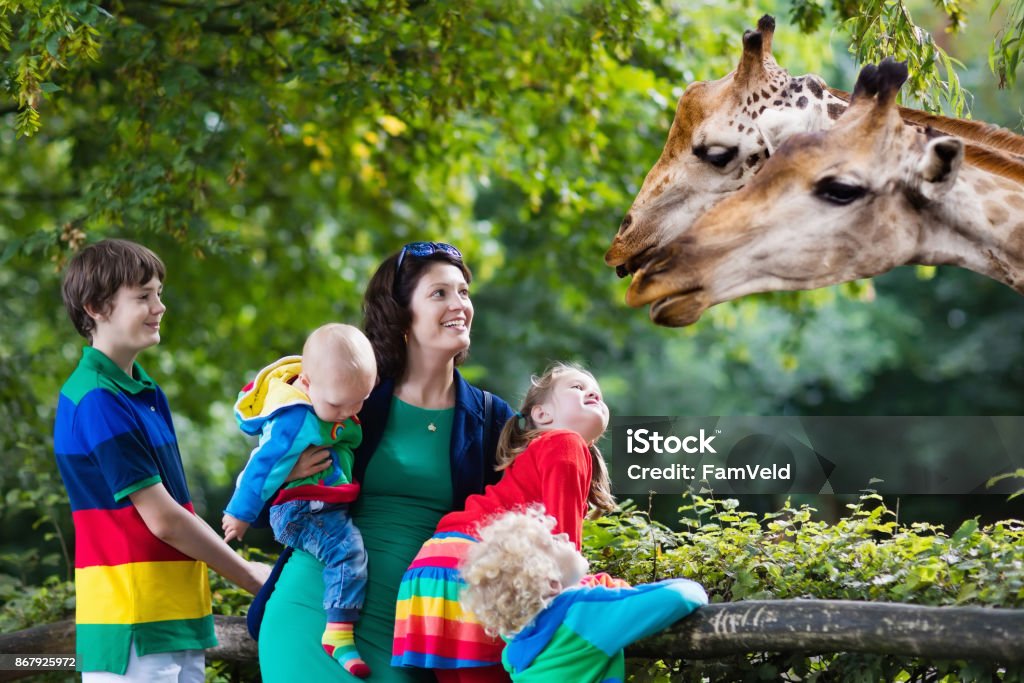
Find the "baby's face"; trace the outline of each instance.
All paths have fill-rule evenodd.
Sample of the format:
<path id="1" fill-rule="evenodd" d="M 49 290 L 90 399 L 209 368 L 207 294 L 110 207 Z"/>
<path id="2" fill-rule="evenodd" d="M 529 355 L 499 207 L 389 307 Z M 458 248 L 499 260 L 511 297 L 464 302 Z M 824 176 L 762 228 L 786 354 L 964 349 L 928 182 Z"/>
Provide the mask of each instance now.
<path id="1" fill-rule="evenodd" d="M 563 589 L 575 586 L 586 574 L 589 568 L 588 562 L 576 549 L 565 533 L 555 535 L 553 555 L 561 571 L 561 584 Z"/>
<path id="2" fill-rule="evenodd" d="M 318 418 L 326 422 L 341 422 L 355 415 L 361 410 L 363 403 L 373 388 L 374 378 L 347 376 L 343 373 L 333 372 L 324 372 L 312 377 L 305 378 L 303 385 Z"/>

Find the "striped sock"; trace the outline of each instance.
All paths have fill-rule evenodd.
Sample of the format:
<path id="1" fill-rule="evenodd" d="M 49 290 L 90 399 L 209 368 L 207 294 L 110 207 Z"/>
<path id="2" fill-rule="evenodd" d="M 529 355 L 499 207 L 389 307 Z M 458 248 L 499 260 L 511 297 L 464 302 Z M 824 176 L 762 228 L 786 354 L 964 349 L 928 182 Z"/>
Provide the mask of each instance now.
<path id="1" fill-rule="evenodd" d="M 328 622 L 321 641 L 323 649 L 343 666 L 348 673 L 360 678 L 366 678 L 370 673 L 370 669 L 360 656 L 355 644 L 352 622 Z"/>

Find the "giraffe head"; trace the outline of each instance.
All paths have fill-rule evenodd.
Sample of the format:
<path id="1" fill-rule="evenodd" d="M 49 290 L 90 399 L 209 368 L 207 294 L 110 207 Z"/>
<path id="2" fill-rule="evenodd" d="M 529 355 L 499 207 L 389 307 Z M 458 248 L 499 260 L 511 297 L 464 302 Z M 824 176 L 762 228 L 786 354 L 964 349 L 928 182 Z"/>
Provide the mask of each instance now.
<path id="1" fill-rule="evenodd" d="M 774 61 L 770 51 L 776 22 L 767 14 L 761 18 L 756 31 L 747 31 L 743 37 L 743 53 L 737 69 L 718 81 L 691 83 L 681 96 L 663 153 L 648 174 L 604 259 L 623 277 L 641 267 L 653 249 L 683 235 L 696 219 L 722 197 L 744 186 L 767 160 L 779 142 L 795 132 L 827 128 L 847 104 L 829 92 L 823 80 L 813 75 L 792 77 Z"/>
<path id="2" fill-rule="evenodd" d="M 633 306 L 651 303 L 651 317 L 658 325 L 681 326 L 694 323 L 709 306 L 756 292 L 811 289 L 880 274 L 898 265 L 916 261 L 921 234 L 938 201 L 955 183 L 965 151 L 959 139 L 904 125 L 895 104 L 895 96 L 907 76 L 906 65 L 888 59 L 879 67 L 867 66 L 860 73 L 850 106 L 831 130 L 791 136 L 750 183 L 709 210 L 687 232 L 653 253 L 643 268 L 636 273 L 626 299 Z"/>

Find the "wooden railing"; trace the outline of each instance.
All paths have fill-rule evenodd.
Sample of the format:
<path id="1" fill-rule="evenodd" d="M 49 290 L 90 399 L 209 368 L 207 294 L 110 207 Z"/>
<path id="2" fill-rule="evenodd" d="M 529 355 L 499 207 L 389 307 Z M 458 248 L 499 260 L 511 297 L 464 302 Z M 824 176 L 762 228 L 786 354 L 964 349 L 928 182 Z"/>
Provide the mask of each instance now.
<path id="1" fill-rule="evenodd" d="M 890 603 L 818 600 L 784 600 L 776 601 L 747 601 L 708 605 L 660 633 L 628 647 L 627 657 L 703 659 L 753 652 L 795 652 L 812 653 L 849 652 L 887 654 L 945 660 L 954 659 L 1008 663 L 1024 662 L 1024 610 L 981 608 L 929 607 Z M 0 654 L 65 654 L 74 652 L 74 624 L 70 620 L 0 635 Z M 214 617 L 219 646 L 207 651 L 207 660 L 256 661 L 256 646 L 247 633 L 244 617 Z M 29 676 L 35 672 L 0 671 L 0 682 Z"/>

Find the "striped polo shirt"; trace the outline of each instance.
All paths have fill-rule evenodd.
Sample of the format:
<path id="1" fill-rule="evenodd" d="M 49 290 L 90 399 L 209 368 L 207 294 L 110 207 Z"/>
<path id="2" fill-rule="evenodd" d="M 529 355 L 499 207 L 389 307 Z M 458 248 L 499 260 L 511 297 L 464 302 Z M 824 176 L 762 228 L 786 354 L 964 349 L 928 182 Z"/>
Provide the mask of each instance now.
<path id="1" fill-rule="evenodd" d="M 126 672 L 132 640 L 139 655 L 216 646 L 206 565 L 181 553 L 152 534 L 129 498 L 131 493 L 160 482 L 175 501 L 194 514 L 166 396 L 136 362 L 131 377 L 100 351 L 86 346 L 81 361 L 61 390 L 57 409 L 54 439 L 55 456 L 70 499 L 76 535 L 75 555 L 77 660 L 79 671 Z"/>

